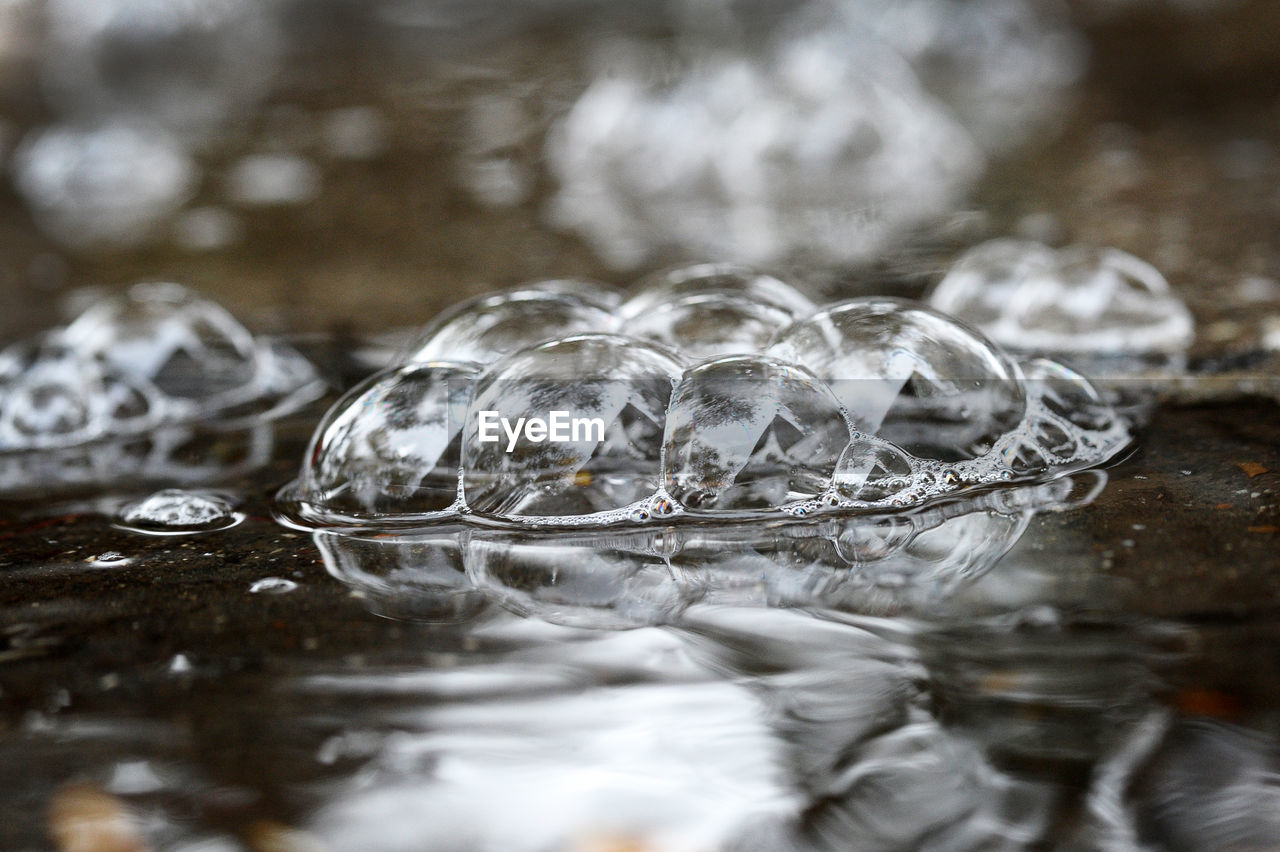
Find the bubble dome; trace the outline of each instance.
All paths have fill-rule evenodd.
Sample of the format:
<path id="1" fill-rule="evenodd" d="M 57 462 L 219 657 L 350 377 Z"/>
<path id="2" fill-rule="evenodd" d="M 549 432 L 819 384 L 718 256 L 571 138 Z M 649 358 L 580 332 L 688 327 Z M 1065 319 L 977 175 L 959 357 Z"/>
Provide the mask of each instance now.
<path id="1" fill-rule="evenodd" d="M 96 302 L 66 326 L 0 350 L 0 455 L 75 447 L 101 440 L 134 436 L 162 427 L 201 421 L 240 423 L 281 412 L 318 396 L 322 385 L 313 367 L 288 345 L 257 339 L 222 307 L 175 283 L 147 283 Z"/>
<path id="2" fill-rule="evenodd" d="M 285 518 L 310 526 L 417 525 L 439 522 L 532 526 L 607 526 L 681 520 L 788 517 L 902 509 L 1015 480 L 1050 478 L 1104 462 L 1130 441 L 1128 426 L 1083 376 L 1047 358 L 1018 362 L 980 332 L 924 304 L 889 298 L 855 298 L 820 307 L 792 284 L 739 267 L 703 263 L 650 277 L 619 304 L 609 292 L 539 281 L 470 301 L 432 322 L 396 364 L 364 381 L 335 404 L 317 429 L 298 478 L 278 495 Z"/>
<path id="3" fill-rule="evenodd" d="M 1194 338 L 1191 313 L 1154 266 L 1120 249 L 1077 246 L 1057 250 L 1030 240 L 999 239 L 980 244 L 963 255 L 929 296 L 930 305 L 973 324 L 1002 345 L 1016 351 L 1042 351 L 1074 355 L 1146 355 L 1183 353 Z"/>

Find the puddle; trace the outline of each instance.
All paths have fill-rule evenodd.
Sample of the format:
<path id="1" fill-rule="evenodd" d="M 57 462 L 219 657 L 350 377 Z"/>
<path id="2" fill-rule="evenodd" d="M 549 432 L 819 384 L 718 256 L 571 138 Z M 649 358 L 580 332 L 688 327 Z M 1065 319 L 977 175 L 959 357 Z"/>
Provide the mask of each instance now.
<path id="1" fill-rule="evenodd" d="M 0 848 L 133 850 L 430 849 L 504 850 L 1187 849 L 1267 846 L 1277 835 L 1277 502 L 1276 192 L 1275 11 L 1264 3 L 790 0 L 780 4 L 443 3 L 51 1 L 0 5 L 0 149 L 11 191 L 0 210 L 0 717 Z"/>

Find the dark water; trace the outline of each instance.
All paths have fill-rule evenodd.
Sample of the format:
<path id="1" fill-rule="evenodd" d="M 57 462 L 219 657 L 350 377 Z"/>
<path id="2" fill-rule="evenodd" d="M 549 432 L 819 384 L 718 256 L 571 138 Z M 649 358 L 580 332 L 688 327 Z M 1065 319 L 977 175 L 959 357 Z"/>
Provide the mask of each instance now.
<path id="1" fill-rule="evenodd" d="M 673 613 L 655 585 L 626 581 L 622 556 L 590 569 L 627 543 L 482 541 L 468 567 L 495 566 L 479 593 L 458 572 L 457 533 L 317 544 L 271 521 L 270 488 L 290 476 L 304 430 L 282 425 L 276 464 L 231 487 L 246 520 L 222 532 L 161 538 L 121 530 L 83 501 L 4 524 L 3 679 L 6 846 L 36 848 L 47 842 L 49 808 L 106 809 L 157 848 L 313 848 L 816 848 L 1004 848 L 1036 843 L 1104 849 L 1163 842 L 1172 848 L 1223 848 L 1273 837 L 1275 668 L 1274 562 L 1267 473 L 1250 477 L 1235 460 L 1277 467 L 1270 402 L 1162 409 L 1090 507 L 1034 514 L 1023 532 L 984 519 L 981 536 L 948 527 L 930 546 L 934 565 L 999 533 L 1010 552 L 981 575 L 939 596 L 885 578 L 834 588 L 813 583 L 836 572 L 774 532 L 721 534 L 734 542 L 668 560 L 710 587 Z M 286 590 L 251 592 L 265 577 L 291 581 Z"/>
<path id="2" fill-rule="evenodd" d="M 1048 95 L 1057 105 L 1011 149 L 984 148 L 988 166 L 934 222 L 910 226 L 861 258 L 777 260 L 829 295 L 878 292 L 917 297 L 961 247 L 1004 233 L 1116 245 L 1153 260 L 1194 310 L 1199 328 L 1187 377 L 1162 383 L 1160 401 L 1123 461 L 1073 480 L 1066 495 L 917 515 L 910 560 L 893 549 L 902 519 L 833 527 L 810 524 L 551 539 L 448 529 L 394 538 L 317 536 L 276 523 L 271 495 L 295 475 L 323 401 L 278 422 L 227 430 L 208 423 L 179 441 L 174 466 L 103 486 L 58 487 L 38 466 L 9 476 L 0 516 L 0 840 L 3 849 L 475 849 L 518 850 L 895 849 L 1264 849 L 1280 844 L 1278 450 L 1274 344 L 1265 341 L 1280 307 L 1280 140 L 1275 9 L 1265 1 L 1216 4 L 1193 14 L 1152 2 L 1116 12 L 1102 1 L 1070 4 L 1065 26 L 1089 48 L 1087 71 Z M 698 21 L 596 6 L 287 3 L 269 87 L 226 108 L 215 133 L 189 148 L 202 176 L 184 205 L 232 212 L 239 235 L 208 251 L 169 236 L 172 211 L 137 245 L 72 246 L 36 225 L 31 204 L 6 185 L 0 205 L 5 340 L 53 323 L 80 288 L 173 278 L 201 288 L 255 327 L 291 335 L 337 387 L 350 385 L 384 355 L 383 343 L 463 295 L 538 276 L 588 274 L 621 284 L 698 248 L 663 245 L 628 270 L 585 230 L 550 225 L 546 210 L 556 192 L 541 139 L 591 76 L 590 45 L 623 32 L 662 40 Z M 226 493 L 244 520 L 218 532 L 159 537 L 119 528 L 116 509 L 162 485 L 195 483 Z M 12 132 L 83 119 L 82 108 L 39 83 L 43 43 L 20 26 L 31 47 L 4 53 L 3 102 Z M 228 186 L 242 154 L 301 151 L 322 176 L 319 193 L 299 204 L 238 204 Z M 350 107 L 375 109 L 382 141 L 357 157 L 368 114 L 333 118 Z M 155 97 L 126 73 L 115 111 Z M 346 147 L 322 141 L 353 121 Z M 756 8 L 745 17 L 767 31 L 772 14 Z"/>

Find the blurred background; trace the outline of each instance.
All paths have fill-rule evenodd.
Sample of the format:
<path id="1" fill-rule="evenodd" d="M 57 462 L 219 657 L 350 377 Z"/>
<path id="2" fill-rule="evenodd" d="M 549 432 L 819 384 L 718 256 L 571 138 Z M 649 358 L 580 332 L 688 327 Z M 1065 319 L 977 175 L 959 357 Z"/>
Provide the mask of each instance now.
<path id="1" fill-rule="evenodd" d="M 646 271 L 685 259 L 737 260 L 781 270 L 833 292 L 889 291 L 917 296 L 960 250 L 992 236 L 1021 235 L 1051 243 L 1086 242 L 1128 249 L 1159 267 L 1202 320 L 1201 351 L 1251 348 L 1270 330 L 1256 308 L 1278 304 L 1280 12 L 1269 0 L 842 0 L 606 2 L 602 0 L 351 0 L 6 0 L 0 4 L 0 305 L 0 339 L 7 340 L 74 315 L 93 292 L 147 280 L 176 280 L 215 298 L 257 331 L 369 333 L 422 322 L 464 295 L 539 277 L 590 276 L 624 286 Z"/>

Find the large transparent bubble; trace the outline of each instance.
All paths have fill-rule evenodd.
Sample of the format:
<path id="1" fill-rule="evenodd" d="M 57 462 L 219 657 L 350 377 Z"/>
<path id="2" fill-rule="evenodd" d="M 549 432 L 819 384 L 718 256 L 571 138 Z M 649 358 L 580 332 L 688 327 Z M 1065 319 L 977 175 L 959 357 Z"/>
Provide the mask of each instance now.
<path id="1" fill-rule="evenodd" d="M 758 356 L 736 356 L 708 362 L 687 371 L 677 386 L 667 412 L 664 453 L 664 482 L 668 492 L 688 508 L 768 508 L 819 496 L 828 489 L 839 455 L 850 439 L 850 428 L 838 400 L 827 386 L 802 367 Z"/>
<path id="2" fill-rule="evenodd" d="M 812 299 L 795 286 L 774 276 L 735 264 L 709 263 L 679 267 L 654 274 L 639 282 L 635 291 L 617 310 L 618 314 L 629 323 L 643 318 L 651 312 L 689 298 L 714 296 L 734 298 L 739 301 L 782 312 L 794 318 L 809 315 L 816 307 Z"/>
<path id="3" fill-rule="evenodd" d="M 664 424 L 673 385 L 682 367 L 671 353 L 633 339 L 619 336 L 593 334 L 568 337 L 521 351 L 493 365 L 480 379 L 464 425 L 463 490 L 467 505 L 476 512 L 518 516 L 581 516 L 625 510 L 657 491 Z"/>
<path id="4" fill-rule="evenodd" d="M 735 267 L 699 265 L 651 277 L 620 306 L 583 285 L 528 285 L 468 302 L 431 325 L 407 352 L 406 363 L 377 375 L 339 401 L 318 429 L 299 481 L 282 493 L 284 510 L 307 524 L 375 523 L 402 526 L 447 519 L 486 526 L 605 526 L 697 520 L 893 511 L 979 488 L 1003 487 L 1006 480 L 1054 477 L 1103 462 L 1129 442 L 1128 427 L 1084 377 L 1056 362 L 1038 358 L 1019 364 L 981 333 L 923 304 L 884 298 L 853 299 L 814 310 L 806 296 L 781 280 Z M 451 354 L 468 365 L 427 361 Z"/>
<path id="5" fill-rule="evenodd" d="M 292 496 L 302 513 L 322 517 L 327 515 L 366 516 L 442 513 L 457 504 L 460 434 L 478 371 L 475 366 L 434 362 L 387 369 L 358 384 L 333 406 L 316 430 L 301 477 Z"/>
<path id="6" fill-rule="evenodd" d="M 317 396 L 321 386 L 313 367 L 286 345 L 256 339 L 221 307 L 176 284 L 144 284 L 97 302 L 67 326 L 0 351 L 0 453 L 66 448 L 102 440 L 151 435 L 157 428 L 192 423 L 235 423 L 281 411 Z"/>
<path id="7" fill-rule="evenodd" d="M 828 307 L 782 331 L 769 351 L 776 357 L 805 366 L 827 382 L 859 431 L 889 440 L 914 453 L 944 459 L 968 458 L 988 451 L 997 437 L 1016 425 L 1024 410 L 1024 397 L 1015 365 L 979 334 L 926 307 L 887 298 L 856 299 Z"/>
<path id="8" fill-rule="evenodd" d="M 126 297 L 103 300 L 91 306 L 63 330 L 62 338 L 73 342 L 77 352 L 107 365 L 121 373 L 145 376 L 157 390 L 173 398 L 199 400 L 216 404 L 228 399 L 236 402 L 254 392 L 253 384 L 260 371 L 258 346 L 250 333 L 222 307 L 176 284 L 143 284 L 132 289 Z"/>

